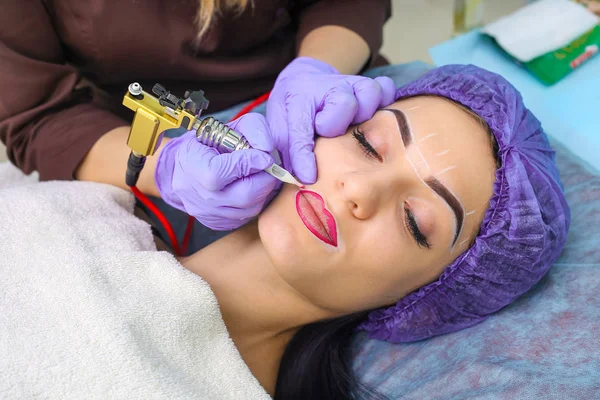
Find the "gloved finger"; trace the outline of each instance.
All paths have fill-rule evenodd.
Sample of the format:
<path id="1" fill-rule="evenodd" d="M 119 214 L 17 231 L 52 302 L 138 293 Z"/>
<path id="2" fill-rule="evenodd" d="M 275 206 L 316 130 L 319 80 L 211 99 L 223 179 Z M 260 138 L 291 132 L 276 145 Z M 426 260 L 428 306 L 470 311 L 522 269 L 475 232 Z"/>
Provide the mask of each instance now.
<path id="1" fill-rule="evenodd" d="M 213 159 L 219 155 L 217 150 L 198 142 L 194 134 L 190 130 L 189 135 L 187 133 L 183 136 L 175 140 L 181 141 L 177 145 L 177 152 L 175 158 L 175 170 L 179 169 L 184 174 L 178 179 L 174 179 L 172 183 L 174 192 L 179 193 L 187 191 L 193 185 L 193 181 L 203 177 L 205 170 L 207 170 Z M 171 145 L 172 141 L 167 146 Z"/>
<path id="2" fill-rule="evenodd" d="M 224 154 L 220 154 L 211 159 L 204 170 L 197 174 L 196 179 L 204 188 L 210 191 L 219 191 L 226 186 L 239 179 L 256 173 L 264 170 L 274 163 L 274 159 L 269 154 L 259 150 L 251 149 L 246 149 Z"/>
<path id="3" fill-rule="evenodd" d="M 394 82 L 391 78 L 385 76 L 375 77 L 375 79 L 380 85 L 382 89 L 382 94 L 380 103 L 378 107 L 383 107 L 387 106 L 391 104 L 395 101 L 397 88 Z"/>
<path id="4" fill-rule="evenodd" d="M 238 221 L 256 217 L 267 203 L 276 186 L 276 179 L 265 173 L 261 172 L 231 183 L 221 191 L 207 191 L 198 186 L 199 193 L 187 191 L 181 194 L 181 198 L 184 205 L 183 210 L 192 215 L 204 225 L 216 230 L 229 230 L 237 228 L 243 224 Z M 199 204 L 203 205 L 199 209 Z"/>
<path id="5" fill-rule="evenodd" d="M 373 79 L 364 77 L 355 81 L 352 85 L 353 91 L 358 103 L 358 109 L 354 118 L 351 124 L 358 124 L 370 119 L 379 107 L 382 99 L 382 88 L 380 84 Z"/>
<path id="6" fill-rule="evenodd" d="M 249 212 L 238 208 L 236 213 L 231 211 L 235 209 L 227 206 L 227 199 L 222 199 L 219 192 L 208 192 L 203 189 L 199 189 L 199 194 L 189 191 L 181 194 L 181 198 L 184 205 L 184 211 L 190 215 L 192 215 L 203 225 L 215 230 L 229 230 L 234 229 L 240 226 L 239 219 L 248 217 Z"/>
<path id="7" fill-rule="evenodd" d="M 187 133 L 179 137 L 170 140 L 162 149 L 158 155 L 154 177 L 156 185 L 160 194 L 164 201 L 177 209 L 182 210 L 183 206 L 179 198 L 175 189 L 179 181 L 176 172 L 180 158 L 178 154 L 182 143 L 186 142 L 191 135 Z"/>
<path id="8" fill-rule="evenodd" d="M 259 215 L 262 209 L 262 204 L 256 204 L 243 209 L 235 207 L 225 206 L 220 207 L 218 213 L 221 214 L 219 218 L 225 219 L 230 221 L 234 224 L 238 225 L 238 227 L 242 225 L 246 222 Z"/>
<path id="9" fill-rule="evenodd" d="M 287 105 L 288 129 L 289 134 L 288 141 L 289 146 L 288 149 L 292 169 L 291 173 L 295 174 L 298 179 L 303 183 L 308 184 L 313 184 L 316 180 L 316 160 L 313 152 L 314 148 L 314 127 L 315 109 L 314 102 L 310 99 L 304 96 L 296 96 L 289 100 Z"/>
<path id="10" fill-rule="evenodd" d="M 317 114 L 315 118 L 315 130 L 318 135 L 326 137 L 335 137 L 344 134 L 348 127 L 354 119 L 358 108 L 358 102 L 350 86 L 345 85 L 335 87 L 326 94 L 323 102 L 324 106 Z"/>
<path id="11" fill-rule="evenodd" d="M 195 216 L 198 221 L 203 225 L 213 230 L 218 231 L 231 231 L 236 229 L 240 227 L 249 221 L 227 219 L 220 216 L 216 216 L 211 214 L 205 214 L 201 215 Z"/>
<path id="12" fill-rule="evenodd" d="M 243 135 L 254 149 L 261 150 L 269 153 L 274 150 L 275 146 L 267 120 L 263 115 L 256 113 L 248 113 L 235 120 L 225 124 L 235 131 Z"/>
<path id="13" fill-rule="evenodd" d="M 265 172 L 259 172 L 250 176 L 237 180 L 224 188 L 219 194 L 219 197 L 223 199 L 222 204 L 228 207 L 237 208 L 243 210 L 248 210 L 257 205 L 264 205 L 268 196 L 276 187 L 278 180 Z"/>
<path id="14" fill-rule="evenodd" d="M 287 111 L 284 96 L 282 93 L 282 89 L 275 88 L 268 99 L 266 116 L 270 131 L 277 149 L 281 157 L 284 168 L 291 168 L 288 150 L 288 139 L 289 135 L 287 121 Z"/>
<path id="15" fill-rule="evenodd" d="M 215 230 L 230 230 L 238 228 L 244 223 L 240 221 L 247 221 L 257 216 L 261 210 L 261 205 L 257 204 L 245 209 L 227 206 L 220 206 L 212 209 L 207 214 L 206 212 L 196 217 L 203 225 Z"/>

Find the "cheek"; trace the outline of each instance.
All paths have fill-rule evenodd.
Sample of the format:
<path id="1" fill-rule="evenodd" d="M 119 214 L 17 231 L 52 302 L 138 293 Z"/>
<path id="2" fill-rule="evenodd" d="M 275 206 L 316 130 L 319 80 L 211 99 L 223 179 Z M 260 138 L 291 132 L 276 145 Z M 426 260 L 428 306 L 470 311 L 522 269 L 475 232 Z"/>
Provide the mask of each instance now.
<path id="1" fill-rule="evenodd" d="M 319 173 L 318 180 L 325 179 L 325 177 L 336 174 L 337 172 L 346 170 L 355 167 L 357 163 L 357 155 L 361 153 L 355 146 L 352 138 L 348 135 L 335 138 L 321 138 L 317 139 L 314 150 L 316 160 Z"/>
<path id="2" fill-rule="evenodd" d="M 291 185 L 284 185 L 282 191 L 266 210 L 259 216 L 258 227 L 260 238 L 276 270 L 289 283 L 297 284 L 301 281 L 310 280 L 312 275 L 322 273 L 325 269 L 323 265 L 326 260 L 322 244 L 305 228 L 297 214 L 295 205 L 296 189 Z"/>
<path id="3" fill-rule="evenodd" d="M 440 260 L 432 253 L 427 253 L 418 249 L 406 240 L 399 231 L 401 224 L 394 221 L 392 215 L 387 215 L 357 231 L 355 237 L 356 241 L 348 258 L 358 273 L 355 275 L 356 285 L 363 288 L 363 301 L 379 306 L 389 304 L 391 299 L 399 299 L 412 291 L 425 285 L 439 275 L 438 268 L 433 267 L 440 265 Z"/>
<path id="4" fill-rule="evenodd" d="M 364 223 L 361 230 L 358 226 L 352 239 L 355 245 L 351 247 L 351 252 L 349 258 L 356 261 L 360 260 L 360 264 L 366 276 L 368 275 L 385 279 L 393 278 L 403 273 L 403 268 L 397 268 L 402 266 L 402 260 L 409 256 L 408 250 L 403 243 L 396 225 L 389 216 L 381 217 Z"/>
<path id="5" fill-rule="evenodd" d="M 280 193 L 264 212 L 260 214 L 258 222 L 259 236 L 267 251 L 272 261 L 276 264 L 282 263 L 295 258 L 295 248 L 294 244 L 298 241 L 296 229 L 291 219 L 293 197 L 294 193 L 289 187 L 291 185 L 284 185 Z"/>

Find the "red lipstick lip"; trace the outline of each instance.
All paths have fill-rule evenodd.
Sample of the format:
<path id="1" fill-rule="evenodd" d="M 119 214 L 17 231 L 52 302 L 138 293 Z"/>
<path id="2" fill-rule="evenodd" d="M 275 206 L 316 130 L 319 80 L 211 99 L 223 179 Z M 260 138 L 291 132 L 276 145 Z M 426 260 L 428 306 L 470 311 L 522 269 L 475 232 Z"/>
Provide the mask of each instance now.
<path id="1" fill-rule="evenodd" d="M 303 223 L 308 230 L 320 240 L 337 248 L 337 229 L 335 221 L 332 214 L 326 209 L 323 198 L 315 192 L 308 190 L 299 190 L 296 195 L 296 210 Z"/>

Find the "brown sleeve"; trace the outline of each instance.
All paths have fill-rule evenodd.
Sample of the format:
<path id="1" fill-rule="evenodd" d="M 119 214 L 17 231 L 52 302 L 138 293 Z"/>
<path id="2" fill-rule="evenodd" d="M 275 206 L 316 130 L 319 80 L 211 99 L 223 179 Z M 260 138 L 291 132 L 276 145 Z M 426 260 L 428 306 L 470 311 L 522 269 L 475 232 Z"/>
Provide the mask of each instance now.
<path id="1" fill-rule="evenodd" d="M 41 180 L 60 179 L 73 179 L 73 172 L 94 143 L 105 133 L 119 126 L 128 125 L 122 119 L 92 104 L 90 90 L 74 90 L 80 78 L 75 68 L 66 64 L 61 45 L 47 12 L 39 0 L 4 1 L 0 15 L 0 112 L 0 140 L 6 144 L 10 161 L 26 173 L 38 170 Z"/>
<path id="2" fill-rule="evenodd" d="M 355 32 L 365 40 L 370 48 L 371 56 L 369 63 L 365 67 L 371 67 L 378 60 L 379 52 L 383 39 L 383 26 L 391 14 L 391 5 L 389 0 L 321 0 L 307 7 L 301 14 L 297 42 L 297 49 L 307 34 L 316 28 L 327 25 L 342 26 Z"/>

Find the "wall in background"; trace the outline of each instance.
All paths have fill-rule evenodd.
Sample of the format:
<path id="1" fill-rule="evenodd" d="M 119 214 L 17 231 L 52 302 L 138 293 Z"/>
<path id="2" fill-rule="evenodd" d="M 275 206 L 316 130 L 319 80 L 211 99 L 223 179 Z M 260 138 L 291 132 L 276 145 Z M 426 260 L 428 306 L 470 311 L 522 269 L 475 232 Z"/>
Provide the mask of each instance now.
<path id="1" fill-rule="evenodd" d="M 392 0 L 392 17 L 385 26 L 382 53 L 388 58 L 391 63 L 402 63 L 417 60 L 432 62 L 428 54 L 428 49 L 451 38 L 453 34 L 453 15 L 455 0 Z M 526 4 L 529 0 L 483 0 L 483 22 L 487 23 L 512 12 Z"/>
<path id="2" fill-rule="evenodd" d="M 431 62 L 428 52 L 429 48 L 451 38 L 453 33 L 453 20 L 454 0 L 392 0 L 392 17 L 385 26 L 383 47 L 382 52 L 392 63 L 402 63 L 417 60 Z M 484 22 L 490 22 L 517 9 L 527 3 L 527 0 L 484 0 L 483 8 Z M 0 161 L 6 160 L 5 149 L 0 142 Z"/>

